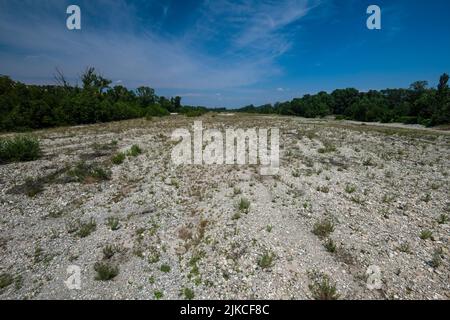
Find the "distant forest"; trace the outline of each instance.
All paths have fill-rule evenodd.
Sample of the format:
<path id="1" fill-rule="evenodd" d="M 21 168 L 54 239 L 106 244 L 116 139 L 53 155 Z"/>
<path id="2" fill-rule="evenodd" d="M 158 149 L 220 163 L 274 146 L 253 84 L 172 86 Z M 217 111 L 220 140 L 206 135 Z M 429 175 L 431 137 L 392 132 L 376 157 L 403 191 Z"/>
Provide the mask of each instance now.
<path id="1" fill-rule="evenodd" d="M 140 87 L 135 90 L 130 90 L 121 85 L 111 86 L 112 82 L 102 76 L 93 68 L 87 68 L 81 77 L 82 87 L 70 85 L 61 72 L 57 71 L 55 78 L 57 84 L 41 86 L 24 84 L 13 80 L 7 76 L 0 76 L 0 131 L 21 131 L 52 127 L 114 121 L 144 117 L 149 118 L 163 116 L 173 113 L 180 113 L 189 116 L 199 116 L 209 111 L 221 112 L 227 109 L 209 109 L 204 107 L 186 106 L 181 105 L 181 97 L 166 98 L 157 96 L 154 89 L 147 87 Z M 450 92 L 448 84 L 449 76 L 444 73 L 440 78 L 437 88 L 429 88 L 426 81 L 416 81 L 407 89 L 389 89 L 378 91 L 361 92 L 352 88 L 335 90 L 330 94 L 323 92 L 313 95 L 306 95 L 288 102 L 269 104 L 257 107 L 252 105 L 236 110 L 240 112 L 299 116 L 313 118 L 334 115 L 339 119 L 348 119 L 371 122 L 399 122 L 411 124 L 419 123 L 428 126 L 450 123 Z"/>
<path id="2" fill-rule="evenodd" d="M 305 95 L 301 98 L 296 98 L 291 101 L 280 103 L 263 105 L 258 107 L 252 105 L 239 109 L 239 112 L 287 115 L 298 116 L 310 118 L 323 117 L 330 115 L 335 115 L 337 119 L 345 119 L 369 122 L 399 122 L 409 124 L 421 124 L 427 126 L 432 126 L 450 123 L 450 92 L 448 84 L 449 77 L 446 73 L 440 77 L 437 88 L 428 88 L 428 81 L 419 81 L 412 83 L 409 89 L 389 89 L 378 91 L 360 92 L 355 88 L 340 89 L 333 91 L 330 95 L 326 92 L 320 92 L 315 95 Z"/>
<path id="3" fill-rule="evenodd" d="M 81 77 L 82 86 L 71 86 L 66 80 L 63 74 L 58 69 L 55 78 L 56 85 L 47 85 L 43 86 L 29 85 L 14 81 L 8 76 L 0 76 L 0 131 L 22 131 L 59 126 L 86 124 L 115 121 L 136 118 L 165 116 L 172 112 L 181 113 L 191 116 L 196 116 L 205 113 L 208 109 L 201 107 L 181 106 L 181 97 L 168 98 L 156 96 L 154 88 L 146 87 L 140 87 L 135 90 L 129 90 L 122 85 L 111 86 L 112 82 L 101 75 L 93 68 L 87 68 Z"/>

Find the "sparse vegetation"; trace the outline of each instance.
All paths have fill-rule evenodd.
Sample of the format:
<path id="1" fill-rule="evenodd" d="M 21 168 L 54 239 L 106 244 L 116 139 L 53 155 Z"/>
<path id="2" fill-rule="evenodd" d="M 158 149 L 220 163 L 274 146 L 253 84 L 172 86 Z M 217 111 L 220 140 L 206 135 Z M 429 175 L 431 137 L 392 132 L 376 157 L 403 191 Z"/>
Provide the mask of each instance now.
<path id="1" fill-rule="evenodd" d="M 81 238 L 84 238 L 88 236 L 93 232 L 96 230 L 97 225 L 94 219 L 95 218 L 90 218 L 89 221 L 79 223 L 77 235 Z"/>
<path id="2" fill-rule="evenodd" d="M 97 273 L 95 279 L 101 281 L 107 281 L 111 280 L 116 277 L 119 273 L 119 268 L 116 266 L 108 262 L 98 262 L 94 265 L 94 269 Z"/>
<path id="3" fill-rule="evenodd" d="M 162 291 L 154 291 L 154 297 L 157 301 L 158 300 L 162 299 L 164 295 Z"/>
<path id="4" fill-rule="evenodd" d="M 327 237 L 330 234 L 334 231 L 334 225 L 332 221 L 328 219 L 324 219 L 315 223 L 313 227 L 313 233 L 317 236 L 323 238 Z"/>
<path id="5" fill-rule="evenodd" d="M 442 263 L 442 260 L 443 252 L 442 248 L 439 248 L 434 251 L 430 264 L 431 266 L 436 269 L 440 267 Z"/>
<path id="6" fill-rule="evenodd" d="M 423 240 L 433 239 L 433 235 L 432 231 L 428 230 L 423 230 L 420 235 L 420 238 Z"/>
<path id="7" fill-rule="evenodd" d="M 445 224 L 449 222 L 449 216 L 446 214 L 441 214 L 437 220 L 438 223 L 441 224 Z"/>
<path id="8" fill-rule="evenodd" d="M 126 156 L 123 152 L 119 152 L 121 153 L 118 153 L 114 156 L 111 158 L 112 163 L 116 165 L 119 165 L 123 163 L 126 157 Z"/>
<path id="9" fill-rule="evenodd" d="M 11 274 L 7 273 L 3 273 L 1 274 L 0 275 L 0 290 L 1 290 L 9 286 L 14 282 L 14 278 Z"/>
<path id="10" fill-rule="evenodd" d="M 14 162 L 18 162 L 33 161 L 38 159 L 41 155 L 41 151 L 39 142 L 36 138 L 29 136 L 18 136 L 8 139 L 0 138 L 0 164 L 5 163 Z"/>
<path id="11" fill-rule="evenodd" d="M 120 222 L 119 218 L 115 217 L 108 217 L 107 220 L 107 226 L 111 229 L 109 230 L 115 231 L 119 229 L 120 229 Z"/>
<path id="12" fill-rule="evenodd" d="M 356 191 L 356 187 L 352 185 L 347 184 L 345 188 L 346 193 L 352 194 L 353 193 Z"/>
<path id="13" fill-rule="evenodd" d="M 333 240 L 332 239 L 328 239 L 325 243 L 324 246 L 327 251 L 331 253 L 335 253 L 336 251 L 336 246 Z"/>
<path id="14" fill-rule="evenodd" d="M 188 288 L 184 288 L 182 292 L 184 297 L 186 300 L 190 300 L 194 299 L 195 296 L 194 291 Z"/>
<path id="15" fill-rule="evenodd" d="M 328 276 L 323 274 L 319 274 L 314 276 L 313 283 L 309 285 L 310 290 L 315 300 L 337 300 L 340 296 L 337 291 L 335 284 L 333 284 Z"/>
<path id="16" fill-rule="evenodd" d="M 102 249 L 104 259 L 109 259 L 111 258 L 115 255 L 118 250 L 116 246 L 112 245 L 107 245 Z"/>
<path id="17" fill-rule="evenodd" d="M 43 182 L 39 179 L 35 179 L 28 177 L 25 181 L 25 182 L 23 186 L 24 193 L 29 197 L 34 197 L 38 194 L 44 191 L 44 186 Z"/>
<path id="18" fill-rule="evenodd" d="M 133 145 L 130 149 L 127 154 L 132 157 L 135 157 L 141 154 L 142 153 L 142 149 L 137 145 Z"/>
<path id="19" fill-rule="evenodd" d="M 266 269 L 272 267 L 274 262 L 275 254 L 270 252 L 266 252 L 259 258 L 258 262 L 258 266 L 263 269 Z"/>
<path id="20" fill-rule="evenodd" d="M 238 203 L 239 210 L 244 212 L 248 212 L 248 211 L 250 207 L 250 205 L 251 205 L 249 200 L 245 198 L 241 198 L 239 204 Z"/>
<path id="21" fill-rule="evenodd" d="M 162 266 L 161 264 L 160 270 L 165 273 L 166 273 L 170 272 L 171 268 L 169 265 L 165 264 L 163 264 Z"/>
<path id="22" fill-rule="evenodd" d="M 109 180 L 111 173 L 107 170 L 95 164 L 88 164 L 84 162 L 79 162 L 75 167 L 71 169 L 67 172 L 68 176 L 72 178 L 76 182 L 88 183 L 92 183 L 105 180 Z"/>

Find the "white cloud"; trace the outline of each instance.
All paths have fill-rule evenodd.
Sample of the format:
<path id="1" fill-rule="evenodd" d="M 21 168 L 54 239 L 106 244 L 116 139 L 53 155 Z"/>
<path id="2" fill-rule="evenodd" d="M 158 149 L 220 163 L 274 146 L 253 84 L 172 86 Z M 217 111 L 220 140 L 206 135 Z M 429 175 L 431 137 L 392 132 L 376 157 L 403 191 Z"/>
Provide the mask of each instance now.
<path id="1" fill-rule="evenodd" d="M 139 29 L 134 20 L 137 8 L 127 4 L 125 0 L 88 2 L 82 5 L 82 15 L 104 8 L 100 13 L 102 22 L 95 26 L 89 24 L 89 20 L 82 19 L 82 31 L 68 31 L 65 27 L 65 2 L 56 0 L 11 2 L 0 0 L 0 45 L 9 48 L 0 52 L 0 69 L 4 73 L 25 81 L 51 81 L 55 67 L 59 67 L 69 79 L 75 79 L 86 66 L 94 66 L 114 81 L 132 87 L 147 85 L 157 88 L 216 90 L 254 85 L 262 80 L 282 74 L 282 69 L 277 65 L 276 58 L 291 47 L 291 33 L 286 28 L 303 17 L 315 2 L 303 0 L 263 1 L 250 0 L 234 1 L 223 0 L 205 1 L 195 25 L 185 31 L 183 36 L 173 37 Z M 221 53 L 211 53 L 203 48 L 212 48 L 214 41 L 224 41 Z M 168 14 L 169 7 L 164 8 L 164 17 Z M 184 94 L 193 97 L 196 92 Z M 214 37 L 220 35 L 219 40 Z"/>

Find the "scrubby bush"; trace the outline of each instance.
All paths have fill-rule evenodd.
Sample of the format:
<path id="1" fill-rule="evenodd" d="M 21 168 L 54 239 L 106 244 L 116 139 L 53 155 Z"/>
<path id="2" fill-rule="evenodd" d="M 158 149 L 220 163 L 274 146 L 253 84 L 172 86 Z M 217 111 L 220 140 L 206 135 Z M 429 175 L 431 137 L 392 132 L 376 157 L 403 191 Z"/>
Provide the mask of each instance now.
<path id="1" fill-rule="evenodd" d="M 0 139 L 0 163 L 16 162 L 23 161 L 31 161 L 36 160 L 41 156 L 41 151 L 39 142 L 36 138 L 29 136 L 18 136 L 8 139 Z"/>

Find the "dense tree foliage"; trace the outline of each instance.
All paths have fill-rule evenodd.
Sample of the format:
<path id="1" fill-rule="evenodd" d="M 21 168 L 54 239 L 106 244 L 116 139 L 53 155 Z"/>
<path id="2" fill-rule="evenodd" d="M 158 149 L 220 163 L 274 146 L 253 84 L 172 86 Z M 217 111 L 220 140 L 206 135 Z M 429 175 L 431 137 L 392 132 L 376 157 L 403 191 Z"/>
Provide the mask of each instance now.
<path id="1" fill-rule="evenodd" d="M 280 103 L 273 105 L 268 104 L 257 107 L 252 105 L 239 109 L 242 112 L 289 115 L 293 115 L 312 118 L 336 114 L 337 118 L 371 122 L 389 122 L 418 123 L 428 126 L 450 123 L 450 90 L 448 85 L 449 77 L 446 73 L 440 77 L 437 89 L 429 88 L 427 81 L 418 81 L 413 83 L 409 89 L 389 89 L 378 91 L 373 90 L 366 92 L 361 92 L 353 88 L 335 90 L 330 94 L 323 92 L 313 95 L 306 95 L 301 98 L 296 98 L 291 101 Z"/>
<path id="2" fill-rule="evenodd" d="M 163 116 L 173 112 L 188 112 L 181 105 L 181 97 L 170 98 L 158 97 L 153 89 L 148 87 L 140 87 L 133 91 L 119 85 L 111 87 L 111 81 L 98 74 L 94 68 L 88 68 L 81 77 L 82 87 L 70 86 L 58 69 L 56 79 L 58 85 L 39 86 L 29 85 L 14 81 L 6 76 L 0 76 L 0 131 L 25 130 L 58 126 L 84 124 L 121 120 L 147 116 Z"/>

